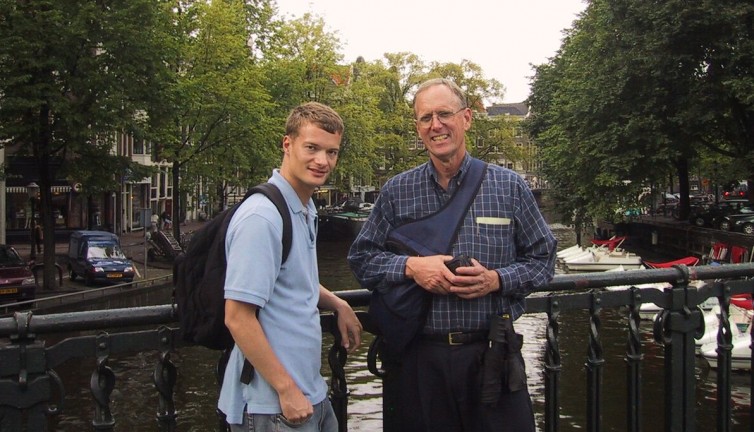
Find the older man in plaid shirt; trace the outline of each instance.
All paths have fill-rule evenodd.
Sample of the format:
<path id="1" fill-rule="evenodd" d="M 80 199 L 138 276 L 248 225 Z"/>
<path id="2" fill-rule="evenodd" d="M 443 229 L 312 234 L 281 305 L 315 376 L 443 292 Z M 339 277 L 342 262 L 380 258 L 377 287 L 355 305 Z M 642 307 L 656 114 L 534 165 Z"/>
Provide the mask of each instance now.
<path id="1" fill-rule="evenodd" d="M 401 256 L 388 250 L 386 242 L 389 232 L 405 223 L 426 217 L 442 208 L 464 180 L 471 161 L 465 145 L 465 132 L 471 127 L 472 115 L 462 90 L 448 79 L 433 79 L 422 84 L 415 95 L 414 105 L 416 128 L 428 151 L 430 160 L 421 166 L 395 176 L 384 185 L 368 220 L 349 251 L 349 263 L 360 283 L 367 288 L 413 281 L 431 294 L 431 304 L 421 333 L 393 366 L 392 378 L 384 386 L 396 385 L 400 400 L 395 406 L 399 429 L 409 431 L 534 431 L 534 421 L 530 397 L 527 389 L 503 393 L 495 405 L 481 403 L 482 359 L 489 345 L 487 337 L 492 316 L 505 314 L 515 320 L 524 312 L 526 296 L 536 287 L 546 285 L 553 276 L 557 242 L 544 219 L 528 186 L 516 172 L 498 166 L 488 165 L 486 175 L 471 207 L 466 215 L 452 249 L 453 255 L 465 254 L 472 258 L 472 265 L 458 268 L 454 275 L 445 265 L 453 256 Z M 518 360 L 524 363 L 519 351 Z"/>

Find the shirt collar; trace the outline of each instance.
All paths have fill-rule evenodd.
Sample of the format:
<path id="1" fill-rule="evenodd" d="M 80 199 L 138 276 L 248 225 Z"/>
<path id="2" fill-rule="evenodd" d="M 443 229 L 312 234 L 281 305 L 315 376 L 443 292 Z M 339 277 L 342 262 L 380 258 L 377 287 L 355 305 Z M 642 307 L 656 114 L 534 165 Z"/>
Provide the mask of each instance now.
<path id="1" fill-rule="evenodd" d="M 450 183 L 454 185 L 460 184 L 463 180 L 469 168 L 471 162 L 471 158 L 470 153 L 466 152 L 463 160 L 460 166 L 458 173 L 452 178 Z M 427 174 L 434 183 L 439 186 L 438 178 L 438 174 L 431 160 L 426 163 L 427 169 Z M 449 191 L 455 188 L 449 184 Z"/>
<path id="2" fill-rule="evenodd" d="M 305 211 L 312 214 L 316 214 L 316 208 L 313 204 L 313 200 L 310 198 L 306 208 L 304 206 L 292 186 L 280 173 L 279 169 L 273 169 L 272 175 L 268 181 L 279 188 L 290 210 L 294 215 Z"/>

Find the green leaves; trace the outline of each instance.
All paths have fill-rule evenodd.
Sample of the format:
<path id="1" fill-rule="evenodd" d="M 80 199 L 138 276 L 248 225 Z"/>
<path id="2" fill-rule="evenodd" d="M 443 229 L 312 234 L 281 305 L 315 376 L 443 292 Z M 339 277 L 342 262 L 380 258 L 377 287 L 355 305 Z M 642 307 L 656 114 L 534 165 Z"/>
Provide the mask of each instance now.
<path id="1" fill-rule="evenodd" d="M 753 71 L 752 6 L 741 2 L 689 2 L 669 0 L 657 2 L 610 1 L 594 0 L 569 33 L 556 57 L 547 64 L 538 66 L 530 99 L 534 117 L 527 122 L 528 131 L 545 149 L 545 168 L 549 179 L 583 200 L 595 216 L 605 216 L 638 190 L 636 186 L 667 185 L 666 173 L 675 172 L 681 185 L 682 205 L 688 205 L 688 161 L 698 166 L 693 172 L 705 178 L 713 177 L 713 171 L 700 172 L 700 155 L 711 151 L 733 157 L 715 162 L 730 167 L 750 159 L 754 146 L 749 131 L 754 130 L 751 90 Z M 754 165 L 749 164 L 744 171 L 754 173 Z M 588 167 L 577 172 L 571 172 L 575 167 Z M 625 186 L 624 180 L 631 181 L 629 188 Z"/>

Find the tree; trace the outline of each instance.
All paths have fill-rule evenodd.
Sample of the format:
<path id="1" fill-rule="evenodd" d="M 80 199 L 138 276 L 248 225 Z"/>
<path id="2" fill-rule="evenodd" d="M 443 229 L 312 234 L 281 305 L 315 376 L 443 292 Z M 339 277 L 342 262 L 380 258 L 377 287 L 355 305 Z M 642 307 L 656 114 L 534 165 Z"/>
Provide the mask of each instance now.
<path id="1" fill-rule="evenodd" d="M 608 1 L 594 0 L 569 33 L 556 57 L 548 65 L 538 66 L 530 99 L 535 116 L 528 124 L 533 135 L 544 147 L 548 163 L 548 180 L 566 186 L 573 203 L 583 199 L 591 215 L 608 218 L 615 209 L 626 205 L 647 184 L 665 184 L 664 176 L 671 168 L 678 177 L 681 190 L 682 218 L 688 212 L 689 166 L 698 161 L 703 148 L 721 150 L 743 162 L 751 159 L 751 106 L 752 60 L 751 28 L 752 6 L 733 1 L 724 3 L 668 1 L 646 3 L 618 0 Z M 591 166 L 590 175 L 581 175 L 567 172 L 569 166 Z M 754 172 L 749 164 L 747 172 Z"/>
<path id="2" fill-rule="evenodd" d="M 162 14 L 165 2 L 148 0 L 93 2 L 88 1 L 2 0 L 0 4 L 0 105 L 0 141 L 17 146 L 20 153 L 31 155 L 36 162 L 41 195 L 41 211 L 44 229 L 44 289 L 56 288 L 54 224 L 51 208 L 52 198 L 50 188 L 53 180 L 64 174 L 50 170 L 53 160 L 65 160 L 68 167 L 94 165 L 106 167 L 105 172 L 112 173 L 115 166 L 130 167 L 130 163 L 112 157 L 110 151 L 114 132 L 131 128 L 134 121 L 134 113 L 143 110 L 155 85 L 154 78 L 162 74 L 160 33 Z M 92 177 L 82 173 L 90 189 L 105 189 L 116 180 L 110 175 L 102 176 L 92 171 Z"/>
<path id="3" fill-rule="evenodd" d="M 256 9 L 248 7 L 240 0 L 212 2 L 190 2 L 179 5 L 173 15 L 172 53 L 169 66 L 172 73 L 164 82 L 162 93 L 163 103 L 149 113 L 148 135 L 159 147 L 158 154 L 172 164 L 172 181 L 174 196 L 172 214 L 176 221 L 185 209 L 185 196 L 194 186 L 193 180 L 201 177 L 207 185 L 225 184 L 230 178 L 235 185 L 251 184 L 268 172 L 274 152 L 269 138 L 273 127 L 267 114 L 270 110 L 269 95 L 264 87 L 262 70 L 254 64 L 249 45 L 251 36 L 247 33 L 253 20 L 247 13 Z M 180 234 L 180 223 L 174 223 L 173 232 L 177 239 Z M 189 179 L 186 188 L 181 184 L 181 179 Z"/>

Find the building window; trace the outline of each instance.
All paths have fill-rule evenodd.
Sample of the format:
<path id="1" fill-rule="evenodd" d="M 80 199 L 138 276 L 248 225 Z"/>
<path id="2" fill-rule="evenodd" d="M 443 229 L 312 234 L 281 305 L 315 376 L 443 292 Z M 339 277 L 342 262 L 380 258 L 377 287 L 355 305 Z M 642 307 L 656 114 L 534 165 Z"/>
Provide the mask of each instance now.
<path id="1" fill-rule="evenodd" d="M 139 138 L 135 138 L 133 144 L 133 153 L 141 155 L 146 154 L 145 151 L 145 143 L 144 139 Z"/>

